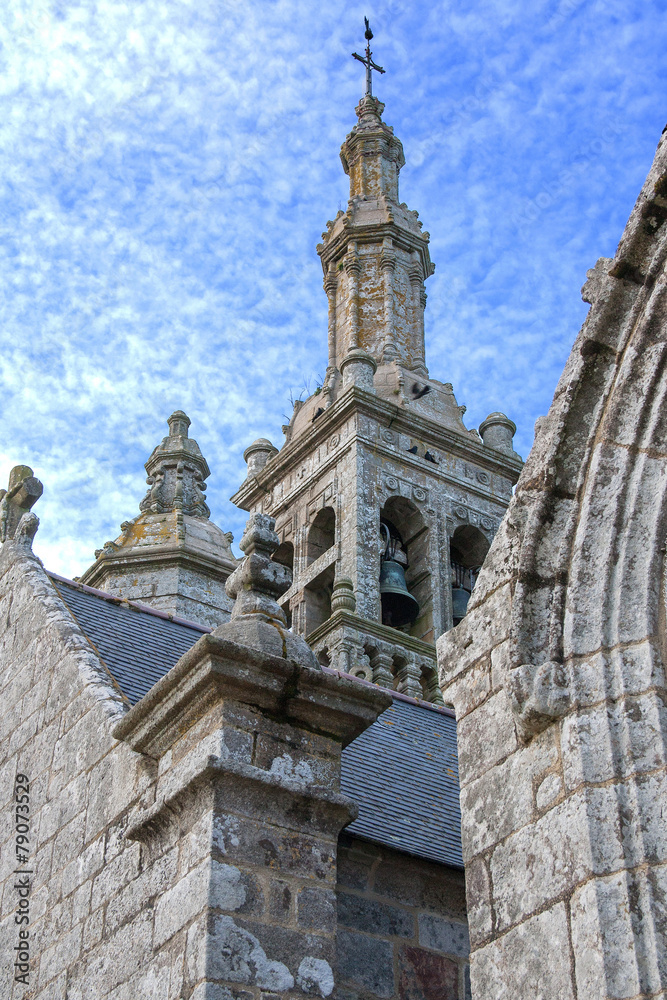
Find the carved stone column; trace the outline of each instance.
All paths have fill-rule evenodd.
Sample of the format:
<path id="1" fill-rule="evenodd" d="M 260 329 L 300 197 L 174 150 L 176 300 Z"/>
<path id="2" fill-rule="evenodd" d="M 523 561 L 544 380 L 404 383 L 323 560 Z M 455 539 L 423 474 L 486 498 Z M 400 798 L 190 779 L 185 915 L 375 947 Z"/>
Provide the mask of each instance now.
<path id="1" fill-rule="evenodd" d="M 338 286 L 338 279 L 334 263 L 332 262 L 329 266 L 324 282 L 324 286 L 328 301 L 328 369 L 335 369 L 336 365 L 336 323 L 337 319 L 336 314 L 336 298 Z"/>
<path id="2" fill-rule="evenodd" d="M 401 693 L 408 695 L 415 698 L 422 698 L 423 694 L 421 684 L 421 671 L 418 665 L 412 660 L 408 660 L 398 670 L 396 674 L 397 682 L 397 690 Z"/>
<path id="3" fill-rule="evenodd" d="M 411 345 L 411 369 L 417 373 L 427 377 L 428 372 L 425 364 L 424 327 L 424 310 L 426 302 L 426 294 L 424 289 L 422 269 L 418 261 L 414 260 L 410 267 L 408 274 L 410 283 Z"/>
<path id="4" fill-rule="evenodd" d="M 359 348 L 360 312 L 359 307 L 359 279 L 361 272 L 361 266 L 357 250 L 357 245 L 354 241 L 349 247 L 344 259 L 344 265 L 348 280 L 348 307 L 349 337 L 347 347 L 347 351 L 353 351 Z"/>
<path id="5" fill-rule="evenodd" d="M 391 654 L 378 651 L 371 657 L 371 666 L 373 673 L 373 682 L 384 688 L 392 689 L 394 679 L 392 669 L 393 660 Z"/>
<path id="6" fill-rule="evenodd" d="M 393 304 L 394 295 L 393 282 L 393 276 L 396 266 L 396 255 L 390 238 L 386 238 L 380 256 L 380 266 L 383 274 L 384 292 L 384 312 L 385 336 L 382 359 L 384 363 L 390 362 L 396 358 L 397 352 L 395 337 L 395 322 Z"/>

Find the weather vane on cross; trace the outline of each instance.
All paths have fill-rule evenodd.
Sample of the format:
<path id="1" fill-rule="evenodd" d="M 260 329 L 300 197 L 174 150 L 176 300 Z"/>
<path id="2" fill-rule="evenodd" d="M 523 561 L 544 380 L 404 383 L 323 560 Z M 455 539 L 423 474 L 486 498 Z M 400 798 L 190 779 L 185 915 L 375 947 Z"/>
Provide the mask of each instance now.
<path id="1" fill-rule="evenodd" d="M 365 28 L 365 37 L 367 41 L 365 58 L 356 53 L 352 53 L 353 57 L 364 64 L 366 68 L 366 96 L 372 96 L 372 80 L 371 71 L 374 69 L 383 75 L 386 71 L 372 60 L 372 53 L 370 49 L 370 40 L 374 37 L 370 28 L 368 18 L 364 16 Z"/>

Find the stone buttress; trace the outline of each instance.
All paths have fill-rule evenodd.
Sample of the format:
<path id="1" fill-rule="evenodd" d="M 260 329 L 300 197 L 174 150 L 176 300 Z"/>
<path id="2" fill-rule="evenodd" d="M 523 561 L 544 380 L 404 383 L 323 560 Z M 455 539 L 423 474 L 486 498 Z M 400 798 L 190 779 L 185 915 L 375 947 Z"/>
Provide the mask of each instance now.
<path id="1" fill-rule="evenodd" d="M 665 543 L 667 526 L 667 138 L 663 135 L 652 167 L 613 259 L 599 259 L 582 292 L 592 308 L 575 342 L 547 416 L 537 421 L 535 442 L 511 504 L 483 568 L 469 612 L 458 628 L 439 639 L 438 653 L 444 697 L 455 704 L 460 768 L 463 853 L 466 866 L 473 997 L 521 1000 L 603 1000 L 667 997 L 667 722 L 665 710 L 667 639 Z"/>
<path id="2" fill-rule="evenodd" d="M 399 201 L 398 176 L 405 161 L 402 144 L 382 119 L 383 103 L 367 94 L 356 107 L 358 121 L 342 145 L 341 160 L 351 182 L 348 208 L 327 225 L 319 251 L 329 305 L 327 370 L 323 385 L 305 401 L 297 401 L 280 452 L 263 437 L 247 448 L 248 477 L 232 499 L 241 508 L 275 517 L 282 545 L 274 557 L 293 569 L 293 584 L 281 599 L 294 631 L 309 640 L 322 662 L 416 697 L 439 701 L 434 642 L 462 611 L 453 604 L 453 586 L 465 601 L 511 495 L 522 462 L 511 446 L 515 425 L 501 413 L 491 414 L 478 431 L 466 429 L 451 385 L 429 377 L 424 354 L 424 283 L 434 270 L 428 247 L 429 238 L 416 214 Z M 419 609 L 415 619 L 396 628 L 381 601 L 380 578 L 388 534 L 404 573 L 409 599 Z"/>
<path id="3" fill-rule="evenodd" d="M 79 581 L 128 600 L 139 601 L 177 616 L 213 627 L 229 619 L 232 604 L 224 590 L 226 580 L 238 563 L 231 550 L 232 534 L 223 532 L 211 521 L 204 490 L 210 471 L 196 441 L 188 436 L 189 418 L 181 411 L 175 411 L 169 419 L 169 434 L 154 450 L 146 463 L 148 491 L 140 505 L 141 514 L 121 525 L 122 534 L 114 541 L 108 542 L 96 552 L 96 562 L 82 574 Z"/>

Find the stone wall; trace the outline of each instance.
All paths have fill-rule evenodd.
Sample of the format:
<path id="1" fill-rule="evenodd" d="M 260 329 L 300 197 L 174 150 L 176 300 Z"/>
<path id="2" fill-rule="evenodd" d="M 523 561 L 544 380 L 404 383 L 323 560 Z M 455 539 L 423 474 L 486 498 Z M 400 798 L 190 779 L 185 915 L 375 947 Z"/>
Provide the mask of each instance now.
<path id="1" fill-rule="evenodd" d="M 467 959 L 469 950 L 463 873 L 446 866 L 420 859 L 344 834 L 339 839 L 337 888 L 339 988 L 339 1000 L 465 1000 L 470 997 Z"/>
<path id="2" fill-rule="evenodd" d="M 136 754 L 111 738 L 110 729 L 126 708 L 111 678 L 77 628 L 34 556 L 7 541 L 0 551 L 0 729 L 0 806 L 2 903 L 0 913 L 0 953 L 2 957 L 2 997 L 64 998 L 69 983 L 69 999 L 111 995 L 117 986 L 127 983 L 127 995 L 142 996 L 141 983 L 149 974 L 145 964 L 152 946 L 151 903 L 173 876 L 175 866 L 142 867 L 139 845 L 128 843 L 123 836 L 130 807 L 150 784 L 151 774 Z M 14 861 L 16 854 L 14 789 L 16 774 L 25 774 L 29 781 L 28 862 L 15 867 L 29 871 L 29 936 L 30 968 L 27 985 L 14 981 L 10 959 L 23 928 L 14 921 L 18 898 Z M 173 954 L 161 955 L 150 972 L 163 985 L 165 997 L 179 997 L 180 981 L 169 984 L 180 968 Z M 90 975 L 78 976 L 77 972 L 90 962 Z"/>

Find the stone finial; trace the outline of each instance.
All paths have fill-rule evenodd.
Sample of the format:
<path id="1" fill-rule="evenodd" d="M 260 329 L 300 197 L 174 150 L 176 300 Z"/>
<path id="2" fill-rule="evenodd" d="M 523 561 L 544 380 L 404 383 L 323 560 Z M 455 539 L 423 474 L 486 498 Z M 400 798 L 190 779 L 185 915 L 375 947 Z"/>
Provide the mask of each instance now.
<path id="1" fill-rule="evenodd" d="M 259 438 L 246 448 L 243 454 L 244 461 L 247 463 L 247 474 L 248 478 L 255 476 L 262 470 L 267 463 L 279 451 L 267 438 Z"/>
<path id="2" fill-rule="evenodd" d="M 239 545 L 246 556 L 226 582 L 226 592 L 235 602 L 230 622 L 219 627 L 214 634 L 238 643 L 319 669 L 315 654 L 303 639 L 287 629 L 286 615 L 276 600 L 288 589 L 292 581 L 292 570 L 270 558 L 279 546 L 279 538 L 275 530 L 275 520 L 267 515 L 254 512 L 248 520 Z"/>
<path id="3" fill-rule="evenodd" d="M 356 599 L 354 593 L 354 587 L 351 579 L 344 577 L 338 577 L 334 582 L 333 586 L 331 603 L 332 613 L 339 611 L 348 611 L 352 613 L 356 611 Z"/>
<path id="4" fill-rule="evenodd" d="M 482 438 L 484 445 L 500 451 L 512 453 L 513 449 L 512 439 L 516 431 L 516 424 L 501 412 L 493 412 L 482 422 L 479 428 L 479 433 Z"/>
<path id="5" fill-rule="evenodd" d="M 210 475 L 210 471 L 196 441 L 188 437 L 188 431 L 191 421 L 182 410 L 176 410 L 168 419 L 169 433 L 155 449 L 146 463 L 148 492 L 140 504 L 140 510 L 155 513 L 168 513 L 179 511 L 187 515 L 207 518 L 211 515 L 205 499 L 206 478 Z"/>
<path id="6" fill-rule="evenodd" d="M 188 429 L 191 424 L 191 422 L 187 415 L 181 410 L 176 410 L 168 419 L 169 433 L 169 437 L 188 437 Z"/>
<path id="7" fill-rule="evenodd" d="M 10 472 L 8 490 L 0 490 L 0 542 L 12 540 L 31 546 L 40 520 L 30 511 L 43 492 L 43 484 L 35 477 L 31 468 L 23 465 L 14 467 Z"/>

